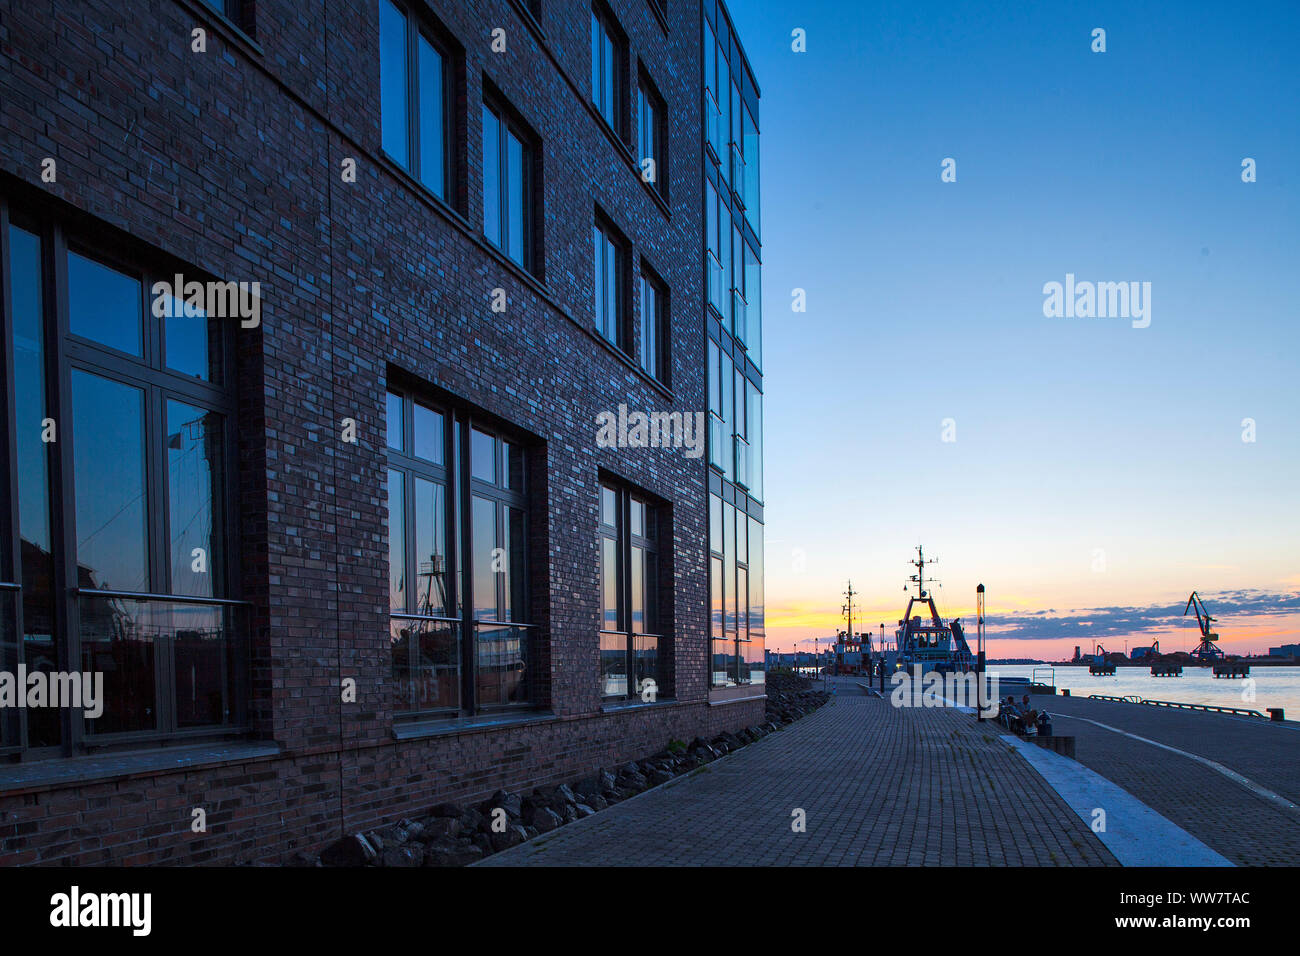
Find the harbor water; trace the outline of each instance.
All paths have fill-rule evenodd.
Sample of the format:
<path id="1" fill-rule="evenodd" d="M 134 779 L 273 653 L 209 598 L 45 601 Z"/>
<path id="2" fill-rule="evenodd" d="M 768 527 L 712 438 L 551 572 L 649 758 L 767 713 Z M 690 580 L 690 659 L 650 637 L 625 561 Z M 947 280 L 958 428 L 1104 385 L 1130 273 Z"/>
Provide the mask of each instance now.
<path id="1" fill-rule="evenodd" d="M 1264 714 L 1269 707 L 1283 707 L 1288 720 L 1300 720 L 1300 666 L 1251 666 L 1249 678 L 1214 678 L 1210 668 L 1184 667 L 1182 677 L 1153 677 L 1146 667 L 1118 667 L 1114 676 L 1090 675 L 1086 666 L 1054 665 L 1054 683 L 1057 688 L 1068 688 L 1073 696 L 1103 695 L 1120 697 L 1133 695 L 1146 699 L 1257 710 Z M 1007 665 L 989 664 L 988 671 L 1002 676 L 1031 677 L 1037 671 L 1040 681 L 1053 665 Z"/>

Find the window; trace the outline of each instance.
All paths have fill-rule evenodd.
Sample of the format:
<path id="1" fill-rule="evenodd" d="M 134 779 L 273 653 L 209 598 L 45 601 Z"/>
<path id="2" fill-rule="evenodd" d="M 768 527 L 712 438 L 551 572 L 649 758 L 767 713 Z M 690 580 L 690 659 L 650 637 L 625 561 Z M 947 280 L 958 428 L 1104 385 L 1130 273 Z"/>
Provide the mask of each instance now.
<path id="1" fill-rule="evenodd" d="M 710 495 L 710 594 L 711 686 L 718 687 L 763 683 L 765 679 L 764 650 L 765 641 L 763 591 L 763 524 L 716 495 Z"/>
<path id="2" fill-rule="evenodd" d="M 718 193 L 706 175 L 705 182 L 705 205 L 707 290 L 709 304 L 720 316 L 724 313 L 725 287 L 722 252 L 722 227 L 724 222 L 729 222 L 729 215 L 725 206 L 720 203 Z"/>
<path id="3" fill-rule="evenodd" d="M 181 735 L 226 734 L 244 722 L 246 606 L 233 598 L 237 537 L 231 517 L 235 397 L 231 387 L 232 323 L 206 316 L 198 299 L 183 301 L 170 293 L 177 267 L 112 258 L 66 234 L 61 225 L 0 208 L 0 253 L 8 280 L 2 339 L 15 376 L 0 392 L 0 413 L 15 440 L 3 501 L 4 558 L 0 563 L 0 666 L 47 672 L 86 671 L 103 677 L 104 709 L 94 719 L 74 709 L 31 708 L 22 724 L 0 712 L 0 748 L 29 757 L 72 756 L 94 745 L 152 742 Z"/>
<path id="4" fill-rule="evenodd" d="M 251 19 L 245 7 L 245 0 L 201 0 L 205 5 L 232 23 L 251 36 L 253 33 Z"/>
<path id="5" fill-rule="evenodd" d="M 649 688 L 656 695 L 664 689 L 658 655 L 661 624 L 658 611 L 660 582 L 659 578 L 658 533 L 662 516 L 660 510 L 638 493 L 611 483 L 602 483 L 600 490 L 600 591 L 601 595 L 600 662 L 603 694 L 608 700 L 644 696 Z"/>
<path id="6" fill-rule="evenodd" d="M 624 48 L 611 16 L 598 8 L 593 8 L 591 18 L 592 102 L 610 127 L 622 137 L 623 132 L 622 113 L 624 58 Z"/>
<path id="7" fill-rule="evenodd" d="M 395 685 L 394 712 L 401 716 L 451 716 L 528 703 L 531 699 L 528 632 L 525 458 L 522 444 L 477 421 L 461 408 L 426 402 L 407 392 L 387 392 L 389 573 L 392 664 Z M 465 481 L 469 490 L 468 506 L 462 502 Z"/>
<path id="8" fill-rule="evenodd" d="M 668 294 L 666 289 L 651 273 L 643 269 L 640 281 L 641 315 L 640 364 L 643 369 L 664 384 L 668 384 L 667 346 L 669 341 L 668 328 Z"/>
<path id="9" fill-rule="evenodd" d="M 630 353 L 626 316 L 625 251 L 623 243 L 617 238 L 611 228 L 598 219 L 593 229 L 594 301 L 594 328 L 608 341 L 623 351 Z"/>
<path id="10" fill-rule="evenodd" d="M 482 109 L 483 145 L 483 228 L 485 237 L 512 260 L 526 270 L 534 271 L 533 215 L 532 211 L 534 174 L 533 169 L 534 155 L 529 134 L 503 110 L 485 102 Z"/>
<path id="11" fill-rule="evenodd" d="M 638 151 L 637 160 L 643 181 L 649 183 L 661 194 L 666 194 L 667 173 L 664 128 L 665 110 L 659 97 L 644 82 L 638 89 Z"/>
<path id="12" fill-rule="evenodd" d="M 390 0 L 380 0 L 380 74 L 382 145 L 385 152 L 441 199 L 447 200 L 450 167 L 451 122 L 447 94 L 450 58 L 445 49 L 417 19 Z"/>

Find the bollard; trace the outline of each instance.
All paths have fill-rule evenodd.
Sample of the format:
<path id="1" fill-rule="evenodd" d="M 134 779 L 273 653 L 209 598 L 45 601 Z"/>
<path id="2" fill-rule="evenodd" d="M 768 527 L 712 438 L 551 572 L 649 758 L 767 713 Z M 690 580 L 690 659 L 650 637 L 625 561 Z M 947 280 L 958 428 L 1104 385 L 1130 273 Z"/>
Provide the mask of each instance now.
<path id="1" fill-rule="evenodd" d="M 1284 708 L 1266 708 L 1271 720 L 1275 722 L 1280 722 L 1284 721 Z"/>
<path id="2" fill-rule="evenodd" d="M 1061 696 L 1067 697 L 1071 696 L 1070 688 L 1061 688 L 1060 691 Z"/>

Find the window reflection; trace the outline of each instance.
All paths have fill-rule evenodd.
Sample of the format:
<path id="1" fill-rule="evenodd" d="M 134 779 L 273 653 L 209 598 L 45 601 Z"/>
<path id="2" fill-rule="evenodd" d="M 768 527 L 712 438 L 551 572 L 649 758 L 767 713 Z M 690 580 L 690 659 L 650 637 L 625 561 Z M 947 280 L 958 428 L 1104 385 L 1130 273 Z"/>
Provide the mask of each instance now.
<path id="1" fill-rule="evenodd" d="M 73 434 L 79 586 L 143 592 L 149 591 L 145 494 L 144 417 L 144 393 L 139 389 L 75 368 L 72 373 Z"/>
<path id="2" fill-rule="evenodd" d="M 172 593 L 213 597 L 220 592 L 219 578 L 224 559 L 217 530 L 221 527 L 219 503 L 213 497 L 223 469 L 223 416 L 170 399 L 166 404 L 167 432 L 166 436 Z"/>
<path id="3" fill-rule="evenodd" d="M 67 258 L 69 301 L 69 329 L 74 334 L 135 356 L 142 355 L 142 288 L 139 279 L 122 273 L 98 262 L 70 251 Z"/>

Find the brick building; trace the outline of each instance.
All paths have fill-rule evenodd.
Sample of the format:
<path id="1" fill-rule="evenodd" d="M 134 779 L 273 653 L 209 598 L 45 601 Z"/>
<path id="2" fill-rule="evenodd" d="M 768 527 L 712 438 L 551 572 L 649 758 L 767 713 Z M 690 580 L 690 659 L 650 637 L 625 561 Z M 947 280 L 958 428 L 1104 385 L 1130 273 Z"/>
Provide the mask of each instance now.
<path id="1" fill-rule="evenodd" d="M 763 710 L 761 391 L 758 302 L 757 89 L 724 9 L 713 0 L 597 0 L 594 7 L 554 0 L 338 0 L 309 6 L 284 0 L 62 0 L 40 5 L 7 0 L 0 9 L 0 287 L 4 348 L 0 395 L 7 480 L 0 508 L 0 671 L 29 696 L 0 708 L 0 864 L 272 861 L 432 804 L 563 780 L 691 738 L 758 723 Z M 97 711 L 30 696 L 75 671 L 103 680 Z M 207 833 L 191 832 L 194 809 L 206 811 Z"/>

